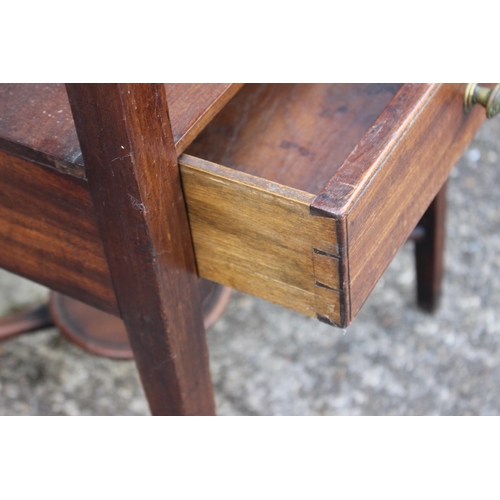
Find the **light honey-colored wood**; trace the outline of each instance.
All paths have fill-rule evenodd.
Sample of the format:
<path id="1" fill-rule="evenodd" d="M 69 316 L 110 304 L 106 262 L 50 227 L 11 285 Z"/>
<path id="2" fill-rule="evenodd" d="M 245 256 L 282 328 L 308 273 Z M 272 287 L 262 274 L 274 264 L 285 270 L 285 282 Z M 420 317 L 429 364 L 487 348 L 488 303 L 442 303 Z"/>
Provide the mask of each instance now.
<path id="1" fill-rule="evenodd" d="M 326 305 L 324 288 L 316 286 L 316 282 L 330 284 L 338 283 L 334 265 L 327 265 L 322 261 L 315 270 L 314 261 L 320 255 L 330 255 L 329 260 L 337 261 L 335 256 L 338 252 L 335 220 L 311 216 L 309 207 L 314 195 L 290 188 L 183 154 L 179 160 L 199 273 L 201 277 L 221 283 L 241 291 L 252 294 L 310 316 L 325 318 L 338 324 L 338 292 L 331 294 L 336 303 Z"/>
<path id="2" fill-rule="evenodd" d="M 315 287 L 315 299 L 316 303 L 315 305 L 317 312 L 316 317 L 322 321 L 333 325 L 340 326 L 343 324 L 343 313 L 341 309 L 342 300 L 341 299 L 341 292 L 316 284 Z"/>
<path id="3" fill-rule="evenodd" d="M 313 252 L 313 261 L 314 273 L 318 280 L 321 279 L 318 283 L 332 289 L 339 290 L 341 288 L 339 280 L 339 267 L 340 261 L 339 257 L 323 253 L 315 249 Z"/>

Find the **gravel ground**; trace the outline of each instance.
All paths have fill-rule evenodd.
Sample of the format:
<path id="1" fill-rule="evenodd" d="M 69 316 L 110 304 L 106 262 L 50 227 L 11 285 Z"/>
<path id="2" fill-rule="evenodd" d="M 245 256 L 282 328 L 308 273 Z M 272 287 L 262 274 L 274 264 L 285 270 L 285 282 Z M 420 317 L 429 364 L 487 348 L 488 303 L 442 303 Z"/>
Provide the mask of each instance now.
<path id="1" fill-rule="evenodd" d="M 212 370 L 219 415 L 495 415 L 500 413 L 500 215 L 497 190 L 500 183 L 500 122 L 498 118 L 485 124 L 452 173 L 450 180 L 446 268 L 442 304 L 438 313 L 431 317 L 415 308 L 415 280 L 412 248 L 409 244 L 400 251 L 352 325 L 345 332 L 250 296 L 235 292 L 226 314 L 208 334 Z M 144 415 L 148 410 L 133 362 L 113 361 L 90 355 L 63 339 L 55 329 L 48 329 L 0 344 L 0 415 Z M 0 270 L 0 315 L 43 300 L 47 293 L 44 288 Z"/>

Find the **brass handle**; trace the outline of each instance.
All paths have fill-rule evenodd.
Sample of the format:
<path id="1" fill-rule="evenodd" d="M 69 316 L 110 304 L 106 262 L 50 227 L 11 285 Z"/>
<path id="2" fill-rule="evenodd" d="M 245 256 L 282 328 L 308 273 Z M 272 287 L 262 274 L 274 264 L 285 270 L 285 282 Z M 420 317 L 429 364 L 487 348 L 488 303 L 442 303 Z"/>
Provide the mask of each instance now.
<path id="1" fill-rule="evenodd" d="M 498 84 L 493 88 L 484 87 L 476 83 L 469 83 L 466 88 L 464 99 L 464 106 L 465 112 L 469 112 L 475 103 L 479 103 L 486 108 L 486 117 L 491 118 L 500 112 L 500 84 Z"/>

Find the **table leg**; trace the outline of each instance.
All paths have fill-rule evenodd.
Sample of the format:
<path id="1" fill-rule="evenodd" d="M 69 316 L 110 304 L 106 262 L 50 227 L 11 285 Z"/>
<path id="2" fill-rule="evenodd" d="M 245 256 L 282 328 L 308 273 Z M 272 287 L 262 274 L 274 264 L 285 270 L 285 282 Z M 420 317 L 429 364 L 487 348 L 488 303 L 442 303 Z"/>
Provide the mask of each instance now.
<path id="1" fill-rule="evenodd" d="M 425 230 L 425 236 L 415 243 L 416 268 L 417 280 L 417 298 L 419 307 L 429 312 L 434 312 L 437 308 L 439 304 L 443 271 L 445 232 L 446 200 L 446 194 L 447 184 L 445 184 L 438 193 L 418 224 Z"/>
<path id="2" fill-rule="evenodd" d="M 162 84 L 68 84 L 67 89 L 87 174 L 89 188 L 121 315 L 126 327 L 133 353 L 151 411 L 155 415 L 213 415 L 215 407 L 194 254 L 173 137 L 169 119 L 165 88 Z"/>

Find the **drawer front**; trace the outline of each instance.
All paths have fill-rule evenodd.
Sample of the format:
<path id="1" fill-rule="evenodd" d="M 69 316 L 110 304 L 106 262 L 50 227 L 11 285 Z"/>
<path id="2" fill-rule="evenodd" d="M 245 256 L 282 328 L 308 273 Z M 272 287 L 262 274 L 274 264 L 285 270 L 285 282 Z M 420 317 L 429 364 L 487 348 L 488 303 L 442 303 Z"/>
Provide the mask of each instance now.
<path id="1" fill-rule="evenodd" d="M 400 249 L 447 178 L 449 173 L 467 145 L 471 141 L 485 117 L 484 109 L 477 107 L 468 114 L 464 112 L 464 100 L 465 84 L 406 84 L 401 89 L 318 197 L 312 202 L 312 212 L 321 217 L 332 217 L 339 222 L 338 240 L 342 257 L 341 272 L 344 276 L 341 294 L 342 326 L 348 325 L 353 319 L 396 253 Z"/>

